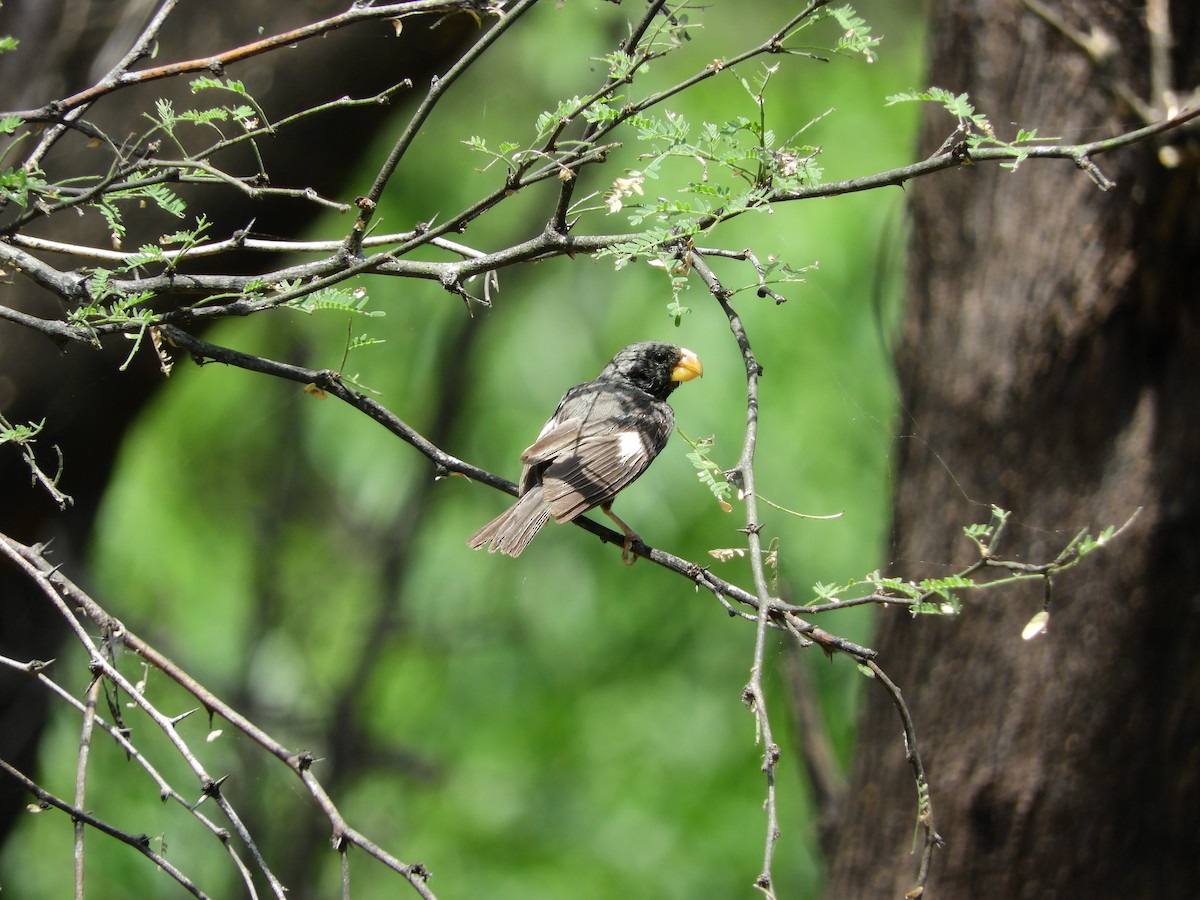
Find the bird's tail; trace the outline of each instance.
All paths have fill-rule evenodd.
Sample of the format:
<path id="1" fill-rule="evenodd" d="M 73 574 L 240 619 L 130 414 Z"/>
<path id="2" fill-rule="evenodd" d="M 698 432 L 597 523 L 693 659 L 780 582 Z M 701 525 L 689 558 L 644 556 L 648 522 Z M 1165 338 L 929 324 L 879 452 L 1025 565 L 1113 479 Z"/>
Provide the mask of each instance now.
<path id="1" fill-rule="evenodd" d="M 519 555 L 550 517 L 550 510 L 544 499 L 541 485 L 534 485 L 516 503 L 477 531 L 467 542 L 470 548 L 477 549 L 489 543 L 489 552 L 500 552 L 515 558 Z"/>

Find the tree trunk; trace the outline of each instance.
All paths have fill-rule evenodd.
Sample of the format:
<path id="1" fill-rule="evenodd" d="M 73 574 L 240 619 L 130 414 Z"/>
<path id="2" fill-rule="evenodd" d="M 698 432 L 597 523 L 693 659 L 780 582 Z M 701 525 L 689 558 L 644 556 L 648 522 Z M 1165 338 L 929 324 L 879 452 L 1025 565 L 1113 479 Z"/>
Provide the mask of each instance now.
<path id="1" fill-rule="evenodd" d="M 1104 193 L 1070 163 L 1026 162 L 1016 173 L 978 164 L 913 185 L 909 304 L 898 361 L 905 415 L 896 473 L 894 566 L 898 574 L 951 572 L 972 558 L 962 525 L 987 520 L 992 502 L 1014 512 L 999 554 L 1047 562 L 1085 525 L 1095 532 L 1144 508 L 1133 527 L 1114 544 L 1054 581 L 1048 634 L 1026 642 L 1021 628 L 1042 607 L 1042 585 L 970 595 L 957 619 L 882 613 L 878 639 L 881 664 L 906 693 L 930 780 L 935 821 L 946 845 L 936 855 L 926 898 L 1194 897 L 1200 885 L 1200 673 L 1200 477 L 1200 424 L 1194 410 L 1200 391 L 1200 314 L 1196 277 L 1200 230 L 1195 131 L 1094 160 L 1118 186 Z M 1114 134 L 1139 124 L 1135 112 L 1118 98 L 1125 88 L 1162 112 L 1163 98 L 1152 91 L 1152 42 L 1146 25 L 1159 5 L 1047 0 L 1057 26 L 1017 1 L 933 2 L 931 83 L 968 94 L 1005 137 L 1016 123 L 1074 142 Z M 830 898 L 902 896 L 914 883 L 915 796 L 894 711 L 882 691 L 868 689 L 846 812 L 830 846 Z M 1200 5 L 1174 2 L 1168 77 L 1190 87 L 1200 77 Z M 1112 37 L 1112 55 L 1100 69 L 1063 32 Z M 954 123 L 930 109 L 924 139 L 927 153 L 942 143 Z"/>

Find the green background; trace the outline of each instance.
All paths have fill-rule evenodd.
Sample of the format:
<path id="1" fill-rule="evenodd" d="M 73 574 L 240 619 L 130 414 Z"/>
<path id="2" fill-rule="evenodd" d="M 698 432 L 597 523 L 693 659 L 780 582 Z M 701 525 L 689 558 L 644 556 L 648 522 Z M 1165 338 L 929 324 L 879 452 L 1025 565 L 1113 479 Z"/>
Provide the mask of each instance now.
<path id="1" fill-rule="evenodd" d="M 113 613 L 290 747 L 310 749 L 349 823 L 404 860 L 425 862 L 439 897 L 751 897 L 764 842 L 762 754 L 740 694 L 749 674 L 755 629 L 686 582 L 644 561 L 626 570 L 613 548 L 572 527 L 548 527 L 518 560 L 467 550 L 464 539 L 509 499 L 459 477 L 435 481 L 428 460 L 350 408 L 248 372 L 182 361 L 127 443 L 100 520 L 87 587 Z M 787 205 L 729 223 L 707 244 L 777 255 L 796 266 L 819 264 L 780 306 L 749 291 L 734 299 L 764 370 L 756 475 L 761 495 L 795 511 L 845 514 L 835 521 L 805 520 L 764 507 L 764 541 L 779 540 L 781 593 L 801 603 L 813 584 L 858 577 L 887 562 L 890 457 L 896 399 L 888 349 L 901 297 L 902 191 L 890 190 Z M 352 354 L 348 365 L 395 414 L 457 456 L 515 480 L 520 457 L 567 386 L 592 377 L 616 349 L 638 339 L 669 338 L 700 353 L 706 374 L 673 395 L 678 425 L 692 437 L 715 436 L 714 460 L 731 467 L 740 451 L 745 419 L 745 373 L 722 312 L 697 283 L 681 299 L 692 310 L 677 329 L 667 313 L 669 277 L 641 262 L 617 271 L 610 261 L 579 257 L 503 271 L 492 309 L 472 308 L 431 282 L 364 279 L 372 307 L 388 315 L 351 324 L 387 342 Z M 449 93 L 384 197 L 381 228 L 391 231 L 452 214 L 503 177 L 461 141 L 472 135 L 526 141 L 538 113 L 601 82 L 604 54 L 639 8 L 579 2 L 540 5 Z M 784 137 L 819 117 L 802 139 L 819 146 L 829 181 L 882 170 L 912 160 L 916 107 L 885 107 L 885 95 L 920 85 L 921 24 L 915 3 L 860 6 L 882 42 L 878 60 L 782 58 L 767 97 L 768 126 Z M 180 726 L 213 774 L 235 773 L 224 787 L 286 879 L 292 854 L 311 855 L 310 883 L 289 885 L 297 896 L 337 896 L 341 874 L 324 823 L 293 776 L 226 725 L 213 741 L 201 712 Z M 646 476 L 622 495 L 616 509 L 648 541 L 750 587 L 749 564 L 711 560 L 708 549 L 744 545 L 742 506 L 724 514 L 697 478 L 678 435 Z M 215 897 L 242 895 L 221 847 L 106 739 L 96 740 L 87 806 L 120 827 L 165 838 L 167 855 Z M 815 823 L 785 684 L 792 649 L 772 636 L 766 682 L 776 740 L 782 745 L 776 878 L 780 897 L 813 897 L 821 882 Z M 220 326 L 211 341 L 321 368 L 339 366 L 346 336 L 345 315 L 281 312 Z M 31 816 L 0 857 L 7 897 L 69 897 L 71 822 L 49 811 Z M 723 4 L 691 14 L 705 25 L 681 51 L 652 67 L 653 82 L 666 84 L 765 36 L 791 4 Z M 88 839 L 88 897 L 184 895 L 137 853 L 93 832 Z M 848 754 L 860 677 L 847 659 L 828 660 L 814 649 L 805 654 L 838 752 Z M 554 184 L 515 199 L 456 239 L 489 251 L 538 233 L 552 205 Z M 757 114 L 736 76 L 755 77 L 763 64 L 754 61 L 666 104 L 696 123 Z M 62 706 L 50 731 L 41 778 L 48 789 L 71 796 L 79 719 Z M 148 721 L 126 708 L 135 736 L 175 785 L 200 794 L 194 778 Z M 404 895 L 393 873 L 352 852 L 351 882 L 357 896 Z M 588 173 L 576 196 L 603 191 L 642 151 L 628 133 L 612 163 Z M 149 673 L 148 696 L 171 714 L 195 705 L 161 675 Z M 869 620 L 850 614 L 821 619 L 823 628 L 869 641 Z M 80 659 L 61 659 L 54 676 L 79 693 L 88 680 Z M 581 220 L 580 233 L 620 231 L 625 219 L 596 212 Z M 735 287 L 752 280 L 748 265 L 716 261 L 717 272 Z M 353 747 L 352 762 L 321 738 L 334 721 Z M 368 154 L 363 183 L 392 140 L 389 134 Z M 349 220 L 329 219 L 316 236 L 338 237 Z M 650 196 L 677 188 L 666 178 L 646 184 Z M 837 28 L 828 22 L 812 39 L 831 45 Z M 696 170 L 679 161 L 669 171 L 681 182 Z"/>

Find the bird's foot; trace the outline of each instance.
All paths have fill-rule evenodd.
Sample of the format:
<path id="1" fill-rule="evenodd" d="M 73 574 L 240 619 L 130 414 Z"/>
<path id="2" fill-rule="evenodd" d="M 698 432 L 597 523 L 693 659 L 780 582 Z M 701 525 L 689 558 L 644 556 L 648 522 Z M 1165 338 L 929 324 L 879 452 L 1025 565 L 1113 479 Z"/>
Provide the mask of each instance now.
<path id="1" fill-rule="evenodd" d="M 632 552 L 633 542 L 643 543 L 639 535 L 631 530 L 626 533 L 622 553 L 622 561 L 627 566 L 632 566 L 638 558 L 638 554 Z"/>
<path id="2" fill-rule="evenodd" d="M 631 566 L 637 560 L 637 554 L 632 553 L 632 546 L 634 542 L 643 543 L 639 534 L 613 512 L 610 504 L 601 504 L 601 510 L 616 524 L 620 527 L 625 536 L 623 544 L 622 559 L 626 566 Z"/>

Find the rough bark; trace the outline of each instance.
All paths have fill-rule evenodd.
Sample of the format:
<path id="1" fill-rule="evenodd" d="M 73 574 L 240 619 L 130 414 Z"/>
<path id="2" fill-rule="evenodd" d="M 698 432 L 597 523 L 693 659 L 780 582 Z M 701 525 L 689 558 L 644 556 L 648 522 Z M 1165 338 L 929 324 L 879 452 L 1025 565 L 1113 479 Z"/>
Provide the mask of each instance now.
<path id="1" fill-rule="evenodd" d="M 1026 643 L 1021 627 L 1041 607 L 1041 588 L 973 596 L 954 620 L 883 613 L 875 646 L 910 703 L 931 784 L 937 826 L 947 845 L 937 854 L 926 898 L 1192 897 L 1200 880 L 1200 670 L 1197 586 L 1200 582 L 1200 423 L 1194 413 L 1200 390 L 1200 311 L 1195 273 L 1200 241 L 1197 146 L 1194 132 L 1168 138 L 1183 161 L 1165 168 L 1158 143 L 1096 160 L 1118 186 L 1105 194 L 1069 163 L 1026 164 L 1016 173 L 976 165 L 913 186 L 909 303 L 898 361 L 906 423 L 897 451 L 894 566 L 906 576 L 943 560 L 950 570 L 971 558 L 961 525 L 986 519 L 991 502 L 1013 511 L 1014 524 L 1000 551 L 1034 561 L 1050 559 L 1080 527 L 1118 523 L 1143 506 L 1137 525 L 1113 547 L 1056 581 L 1048 635 Z M 1117 42 L 1104 72 L 1043 19 L 1015 0 L 933 3 L 930 82 L 969 94 L 1001 130 L 1014 121 L 1043 133 L 1088 140 L 1138 124 L 1111 88 L 1120 82 L 1151 103 L 1148 42 L 1143 5 L 1075 1 L 1048 4 L 1083 34 L 1104 32 Z M 915 795 L 893 710 L 881 691 L 868 689 L 847 809 L 831 845 L 829 897 L 899 897 L 912 886 Z M 1177 84 L 1191 87 L 1200 76 L 1200 6 L 1174 3 L 1171 69 Z M 944 115 L 930 114 L 923 139 L 928 152 L 950 131 Z"/>

